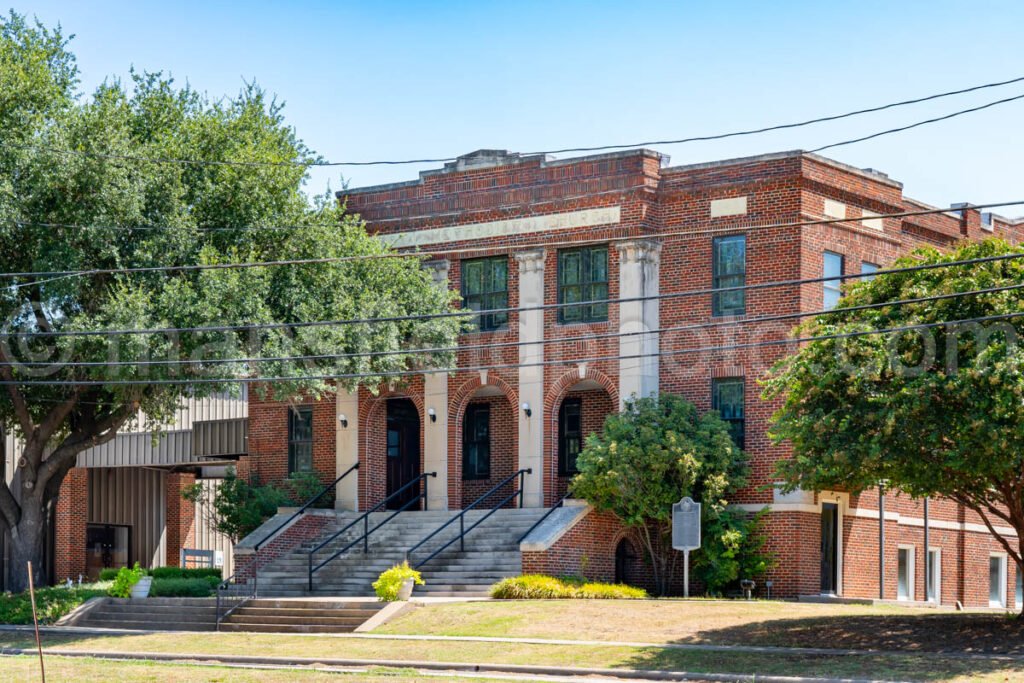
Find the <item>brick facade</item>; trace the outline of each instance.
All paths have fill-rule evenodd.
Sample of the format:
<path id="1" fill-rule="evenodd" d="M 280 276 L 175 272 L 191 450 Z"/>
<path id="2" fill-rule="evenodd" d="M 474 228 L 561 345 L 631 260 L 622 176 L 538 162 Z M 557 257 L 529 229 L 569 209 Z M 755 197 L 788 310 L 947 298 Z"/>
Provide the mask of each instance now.
<path id="1" fill-rule="evenodd" d="M 167 566 L 180 566 L 181 549 L 191 547 L 194 536 L 195 508 L 193 503 L 184 499 L 181 494 L 187 487 L 195 483 L 196 479 L 194 473 L 172 472 L 166 476 L 166 559 Z"/>
<path id="2" fill-rule="evenodd" d="M 743 320 L 823 309 L 822 283 L 747 290 L 743 314 L 734 319 L 713 317 L 711 288 L 714 237 L 745 235 L 746 285 L 822 277 L 824 251 L 843 255 L 843 273 L 859 274 L 864 262 L 882 267 L 918 246 L 950 247 L 962 240 L 996 235 L 1019 243 L 1024 237 L 1024 223 L 995 217 L 985 222 L 976 208 L 895 219 L 876 216 L 929 208 L 903 196 L 902 185 L 875 171 L 856 169 L 816 155 L 795 152 L 677 167 L 655 152 L 641 150 L 562 160 L 486 151 L 471 154 L 409 182 L 346 191 L 338 195 L 375 233 L 436 256 L 452 290 L 460 290 L 461 259 L 450 251 L 472 247 L 472 258 L 488 255 L 508 257 L 508 305 L 515 308 L 532 280 L 516 258 L 529 250 L 544 249 L 534 267 L 543 269 L 536 298 L 548 307 L 542 312 L 542 386 L 520 386 L 522 335 L 538 337 L 536 329 L 520 329 L 521 312 L 510 312 L 507 328 L 462 336 L 458 367 L 489 367 L 488 372 L 457 371 L 447 377 L 447 452 L 431 455 L 423 441 L 420 455 L 448 464 L 446 485 L 450 509 L 467 505 L 489 485 L 539 456 L 522 436 L 541 430 L 539 501 L 550 506 L 565 493 L 568 481 L 557 474 L 558 409 L 568 395 L 582 398 L 584 434 L 599 429 L 605 415 L 617 410 L 634 376 L 620 376 L 620 352 L 627 319 L 642 319 L 646 329 L 658 328 L 656 385 L 710 410 L 714 378 L 742 378 L 745 383 L 745 447 L 751 458 L 752 476 L 736 502 L 752 511 L 771 505 L 765 523 L 778 564 L 771 576 L 774 596 L 789 597 L 820 592 L 821 495 L 789 500 L 772 492 L 774 463 L 791 455 L 788 445 L 773 445 L 767 435 L 768 420 L 779 404 L 761 400 L 758 379 L 796 345 L 700 351 L 695 350 L 787 339 L 797 319 L 747 325 Z M 607 244 L 608 297 L 615 300 L 637 266 L 619 246 L 626 240 L 641 240 L 657 246 L 656 318 L 639 302 L 610 303 L 605 321 L 565 324 L 558 322 L 559 250 L 583 244 Z M 989 553 L 998 550 L 977 519 L 947 501 L 933 501 L 931 544 L 942 549 L 942 600 L 987 605 Z M 385 498 L 383 404 L 392 397 L 408 397 L 416 404 L 422 427 L 438 396 L 427 396 L 422 375 L 397 386 L 359 389 L 359 434 L 359 504 L 363 509 Z M 841 499 L 841 594 L 853 596 L 877 595 L 877 499 L 866 493 L 855 500 Z M 287 460 L 287 405 L 250 398 L 250 451 L 253 472 L 264 482 L 284 477 Z M 606 576 L 615 541 L 607 522 L 595 516 L 551 556 L 523 558 L 532 567 L 557 573 L 586 555 L 597 574 Z M 485 481 L 462 481 L 462 423 L 467 405 L 484 400 L 491 405 L 492 477 Z M 887 512 L 886 590 L 895 596 L 898 545 L 918 544 L 915 572 L 924 574 L 919 503 L 893 497 Z M 326 481 L 334 476 L 336 423 L 333 397 L 315 403 L 315 467 Z M 527 418 L 522 405 L 527 395 L 541 398 Z M 794 222 L 843 218 L 839 223 L 798 226 Z M 923 596 L 924 580 L 917 578 L 914 597 Z M 1012 565 L 1006 573 L 1008 584 L 1017 576 Z"/>

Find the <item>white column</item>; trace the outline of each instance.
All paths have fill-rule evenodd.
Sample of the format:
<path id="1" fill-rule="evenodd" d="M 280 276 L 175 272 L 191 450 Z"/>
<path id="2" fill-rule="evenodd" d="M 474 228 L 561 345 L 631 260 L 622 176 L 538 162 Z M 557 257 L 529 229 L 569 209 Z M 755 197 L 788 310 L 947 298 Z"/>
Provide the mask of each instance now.
<path id="1" fill-rule="evenodd" d="M 424 408 L 427 412 L 424 425 L 424 472 L 437 472 L 436 478 L 431 478 L 427 485 L 428 489 L 427 508 L 431 510 L 448 510 L 448 375 L 441 373 L 431 373 L 424 376 Z M 431 419 L 429 413 L 431 409 L 435 412 L 436 421 Z"/>
<path id="2" fill-rule="evenodd" d="M 619 337 L 619 354 L 623 357 L 619 362 L 619 386 L 620 410 L 630 397 L 647 397 L 657 393 L 659 386 L 659 358 L 652 355 L 637 356 L 656 353 L 659 348 L 659 334 L 655 332 L 647 334 L 630 334 Z M 660 243 L 648 240 L 634 240 L 615 244 L 619 254 L 619 296 L 624 299 L 655 296 L 659 293 Z M 659 299 L 624 302 L 619 305 L 619 331 L 623 333 L 640 332 L 659 329 Z"/>
<path id="3" fill-rule="evenodd" d="M 349 391 L 339 387 L 336 396 L 336 476 L 339 476 L 359 461 L 359 411 L 358 390 Z M 340 510 L 358 510 L 359 477 L 370 474 L 356 470 L 344 478 L 338 485 L 336 490 L 335 507 Z"/>
<path id="4" fill-rule="evenodd" d="M 543 477 L 544 381 L 544 366 L 519 367 L 519 395 L 520 405 L 516 407 L 519 443 L 518 468 L 532 468 L 532 474 L 525 476 L 523 502 L 525 507 L 543 507 Z M 519 306 L 524 307 L 541 306 L 544 302 L 544 249 L 520 252 L 514 255 L 519 265 Z M 534 364 L 544 362 L 544 311 L 537 310 L 519 312 L 518 338 L 520 342 L 526 342 L 519 347 L 519 364 Z M 522 407 L 524 403 L 529 405 L 531 414 L 528 418 Z"/>
<path id="5" fill-rule="evenodd" d="M 428 494 L 427 505 L 428 510 L 447 510 L 449 506 L 448 499 L 448 375 L 439 373 L 431 373 L 424 375 L 424 461 L 424 472 L 437 472 L 436 478 L 431 478 L 427 485 Z M 427 262 L 423 265 L 430 270 L 435 284 L 442 289 L 448 289 L 450 262 L 444 258 Z M 436 419 L 432 420 L 429 413 L 433 409 Z"/>

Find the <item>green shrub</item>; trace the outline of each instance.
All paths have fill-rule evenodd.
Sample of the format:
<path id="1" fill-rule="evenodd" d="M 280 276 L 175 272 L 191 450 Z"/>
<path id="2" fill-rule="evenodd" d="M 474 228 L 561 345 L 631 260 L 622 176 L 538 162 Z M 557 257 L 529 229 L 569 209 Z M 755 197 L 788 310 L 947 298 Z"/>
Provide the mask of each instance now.
<path id="1" fill-rule="evenodd" d="M 118 568 L 104 568 L 99 572 L 98 581 L 113 581 L 116 577 L 119 570 Z"/>
<path id="2" fill-rule="evenodd" d="M 145 574 L 145 570 L 141 568 L 137 561 L 132 569 L 125 567 L 118 570 L 113 583 L 107 592 L 110 597 L 125 598 L 130 597 L 131 590 Z"/>
<path id="3" fill-rule="evenodd" d="M 396 565 L 381 573 L 377 581 L 372 584 L 379 599 L 383 601 L 394 601 L 398 599 L 398 592 L 405 579 L 412 578 L 416 586 L 425 584 L 419 572 L 412 569 L 405 560 L 402 564 Z"/>
<path id="4" fill-rule="evenodd" d="M 38 617 L 41 624 L 52 624 L 92 597 L 104 596 L 106 591 L 98 588 L 84 587 L 74 587 L 70 589 L 61 586 L 41 588 L 35 591 Z M 0 593 L 0 624 L 22 625 L 32 624 L 32 612 L 30 596 L 27 591 L 19 594 Z"/>
<path id="5" fill-rule="evenodd" d="M 222 570 L 219 568 L 191 568 L 169 567 L 158 567 L 150 570 L 148 573 L 156 579 L 204 578 L 209 577 L 214 577 L 219 581 L 222 576 Z"/>
<path id="6" fill-rule="evenodd" d="M 490 593 L 493 599 L 530 599 L 534 600 L 547 599 L 640 599 L 647 598 L 648 594 L 642 589 L 625 585 L 594 582 L 588 582 L 577 577 L 569 577 L 562 579 L 544 575 L 523 575 L 502 580 L 492 586 Z"/>
<path id="7" fill-rule="evenodd" d="M 150 591 L 150 596 L 155 597 L 209 597 L 213 592 L 214 587 L 219 580 L 214 577 L 201 577 L 199 578 L 170 578 L 154 579 Z"/>

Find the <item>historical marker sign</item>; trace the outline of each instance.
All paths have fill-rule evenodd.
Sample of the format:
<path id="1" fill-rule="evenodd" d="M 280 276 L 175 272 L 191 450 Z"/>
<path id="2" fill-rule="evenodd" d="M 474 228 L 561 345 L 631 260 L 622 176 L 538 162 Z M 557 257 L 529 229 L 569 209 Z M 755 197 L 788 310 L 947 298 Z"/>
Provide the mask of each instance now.
<path id="1" fill-rule="evenodd" d="M 701 545 L 701 504 L 695 502 L 689 496 L 672 505 L 672 548 L 684 552 L 684 596 L 689 598 L 689 554 L 691 550 L 699 549 Z"/>
<path id="2" fill-rule="evenodd" d="M 672 505 L 672 544 L 674 549 L 684 551 L 699 549 L 701 545 L 701 504 L 694 502 L 690 497 L 685 497 L 679 502 Z"/>

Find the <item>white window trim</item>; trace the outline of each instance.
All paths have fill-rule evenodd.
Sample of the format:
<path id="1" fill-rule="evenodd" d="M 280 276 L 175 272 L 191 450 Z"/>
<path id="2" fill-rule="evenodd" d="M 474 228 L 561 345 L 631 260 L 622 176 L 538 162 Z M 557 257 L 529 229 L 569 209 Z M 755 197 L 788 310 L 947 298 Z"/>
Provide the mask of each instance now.
<path id="1" fill-rule="evenodd" d="M 908 550 L 908 579 L 907 583 L 908 593 L 907 597 L 899 597 L 899 573 L 898 555 L 897 558 L 897 600 L 902 601 L 914 601 L 916 596 L 915 588 L 916 562 L 916 546 L 909 544 L 900 544 L 897 551 L 904 550 Z"/>
<path id="2" fill-rule="evenodd" d="M 934 600 L 927 595 L 928 584 L 927 582 L 928 560 L 926 556 L 926 568 L 925 599 L 936 604 L 941 604 L 942 592 L 942 549 L 937 547 L 931 547 L 928 551 L 929 555 L 935 553 L 935 573 L 934 582 L 932 587 L 935 594 Z"/>
<path id="3" fill-rule="evenodd" d="M 1001 567 L 1000 574 L 1000 583 L 999 590 L 1000 600 L 998 603 L 994 602 L 990 598 L 988 603 L 990 608 L 1000 608 L 1005 609 L 1007 605 L 1007 583 L 1008 557 L 1005 552 L 994 552 L 989 554 L 989 563 L 994 558 L 999 558 Z M 989 587 L 989 594 L 991 597 L 991 584 Z"/>

